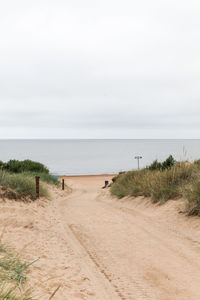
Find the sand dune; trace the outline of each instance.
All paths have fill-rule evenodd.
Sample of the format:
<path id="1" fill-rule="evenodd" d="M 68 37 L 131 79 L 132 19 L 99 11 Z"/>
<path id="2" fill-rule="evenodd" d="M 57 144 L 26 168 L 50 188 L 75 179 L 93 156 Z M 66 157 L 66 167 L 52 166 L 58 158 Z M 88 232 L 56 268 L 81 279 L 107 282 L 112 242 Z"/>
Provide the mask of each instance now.
<path id="1" fill-rule="evenodd" d="M 65 177 L 65 182 L 71 187 L 71 191 L 58 191 L 55 187 L 52 191 L 52 201 L 41 200 L 28 204 L 10 201 L 0 202 L 0 229 L 5 228 L 4 241 L 8 242 L 19 250 L 27 245 L 24 254 L 28 259 L 33 260 L 39 258 L 29 275 L 30 279 L 27 286 L 33 286 L 36 295 L 46 300 L 56 287 L 61 286 L 54 298 L 58 300 L 79 299 L 95 299 L 99 300 L 114 299 L 151 299 L 155 300 L 180 299 L 200 299 L 200 266 L 199 262 L 200 246 L 200 218 L 190 218 L 178 213 L 182 208 L 182 201 L 170 201 L 162 206 L 155 206 L 147 199 L 142 198 L 118 200 L 111 197 L 108 190 L 101 189 L 105 179 L 110 180 L 112 176 L 80 176 L 78 177 Z"/>

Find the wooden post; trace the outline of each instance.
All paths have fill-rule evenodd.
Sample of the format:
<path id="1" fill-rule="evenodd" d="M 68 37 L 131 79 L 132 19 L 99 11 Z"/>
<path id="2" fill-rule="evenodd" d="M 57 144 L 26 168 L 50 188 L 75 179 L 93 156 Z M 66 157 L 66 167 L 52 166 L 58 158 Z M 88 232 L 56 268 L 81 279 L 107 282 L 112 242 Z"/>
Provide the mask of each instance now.
<path id="1" fill-rule="evenodd" d="M 39 184 L 40 178 L 39 176 L 35 176 L 36 184 L 36 198 L 39 198 L 40 196 Z"/>
<path id="2" fill-rule="evenodd" d="M 62 179 L 62 190 L 64 190 L 64 179 Z"/>

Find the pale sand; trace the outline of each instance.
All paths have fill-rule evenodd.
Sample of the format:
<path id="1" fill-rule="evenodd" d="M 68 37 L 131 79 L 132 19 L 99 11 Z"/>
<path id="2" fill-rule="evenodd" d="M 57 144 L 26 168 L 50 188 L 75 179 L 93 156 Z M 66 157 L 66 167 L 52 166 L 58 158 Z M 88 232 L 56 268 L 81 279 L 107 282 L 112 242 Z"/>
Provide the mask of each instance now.
<path id="1" fill-rule="evenodd" d="M 169 299 L 194 300 L 200 299 L 200 218 L 189 218 L 177 212 L 183 207 L 182 201 L 170 201 L 162 206 L 154 205 L 147 199 L 142 198 L 118 200 L 111 197 L 108 190 L 102 188 L 105 178 L 110 180 L 112 176 L 93 176 L 65 177 L 65 182 L 73 189 L 62 192 L 55 189 L 52 192 L 53 198 L 51 202 L 42 200 L 27 204 L 10 201 L 0 204 L 0 231 L 5 226 L 4 242 L 8 242 L 19 250 L 29 243 L 23 254 L 31 260 L 39 258 L 29 275 L 29 285 L 35 286 L 35 294 L 40 295 L 42 299 L 47 300 L 50 295 L 60 284 L 61 286 L 54 299 L 60 300 L 75 299 L 134 299 L 138 300 L 142 299 L 165 300 Z"/>

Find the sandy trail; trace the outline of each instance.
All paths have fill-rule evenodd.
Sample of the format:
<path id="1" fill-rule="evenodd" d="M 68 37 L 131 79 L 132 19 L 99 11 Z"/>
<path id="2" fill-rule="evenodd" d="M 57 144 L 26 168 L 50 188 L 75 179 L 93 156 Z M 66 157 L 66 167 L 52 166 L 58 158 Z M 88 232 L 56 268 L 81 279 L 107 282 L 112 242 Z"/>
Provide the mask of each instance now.
<path id="1" fill-rule="evenodd" d="M 35 269 L 31 271 L 32 285 L 36 284 L 35 288 L 37 296 L 50 294 L 58 285 L 62 286 L 54 298 L 59 300 L 76 299 L 95 299 L 99 300 L 114 299 L 153 299 L 157 300 L 178 299 L 183 300 L 194 299 L 200 299 L 200 218 L 190 218 L 178 213 L 181 203 L 180 201 L 170 201 L 162 206 L 155 206 L 146 199 L 139 198 L 135 199 L 115 200 L 109 195 L 109 191 L 101 189 L 105 179 L 111 180 L 111 176 L 83 176 L 81 177 L 66 177 L 65 181 L 72 189 L 72 193 L 53 191 L 54 199 L 49 203 L 40 201 L 29 205 L 9 202 L 1 203 L 0 218 L 1 226 L 6 225 L 6 231 L 5 238 L 18 248 L 29 242 L 33 243 L 27 247 L 27 254 L 31 259 L 40 258 Z M 46 295 L 41 299 L 49 299 Z"/>

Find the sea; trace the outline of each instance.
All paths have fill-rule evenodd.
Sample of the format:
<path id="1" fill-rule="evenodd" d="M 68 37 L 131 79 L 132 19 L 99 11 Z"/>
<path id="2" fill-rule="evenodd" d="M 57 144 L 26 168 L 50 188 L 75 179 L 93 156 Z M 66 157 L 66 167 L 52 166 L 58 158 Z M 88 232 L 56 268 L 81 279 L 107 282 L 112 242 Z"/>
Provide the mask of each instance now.
<path id="1" fill-rule="evenodd" d="M 175 140 L 141 139 L 58 139 L 29 139 L 25 140 L 20 139 L 4 140 L 0 141 L 0 160 L 5 162 L 11 159 L 23 160 L 28 159 L 41 162 L 47 166 L 52 174 L 57 175 L 87 175 L 110 174 L 115 174 L 122 171 L 137 169 L 138 167 L 136 156 L 141 156 L 139 168 L 147 167 L 156 159 L 163 162 L 170 154 L 177 160 L 185 160 L 192 161 L 200 158 L 200 140 L 185 140 L 179 139 Z"/>

